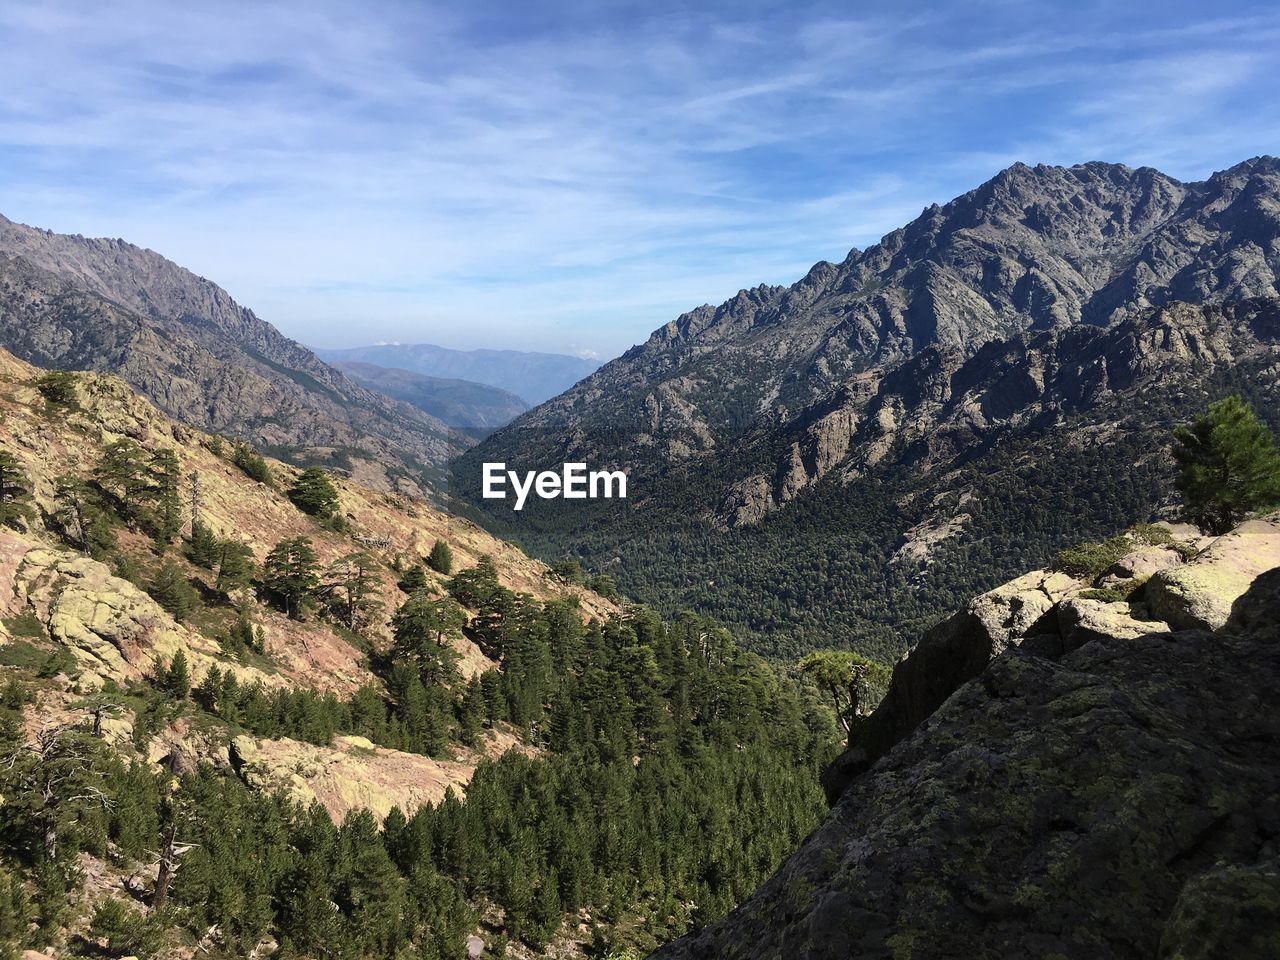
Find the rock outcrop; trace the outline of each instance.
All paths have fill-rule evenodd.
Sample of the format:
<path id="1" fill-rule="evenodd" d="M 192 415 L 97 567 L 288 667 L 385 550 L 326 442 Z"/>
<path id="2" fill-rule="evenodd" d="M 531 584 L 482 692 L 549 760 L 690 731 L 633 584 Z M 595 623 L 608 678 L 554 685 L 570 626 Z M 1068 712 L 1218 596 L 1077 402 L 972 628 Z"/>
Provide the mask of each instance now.
<path id="1" fill-rule="evenodd" d="M 1249 521 L 1216 540 L 1190 565 L 1156 571 L 1146 586 L 1147 601 L 1153 613 L 1177 629 L 1196 628 L 1214 630 L 1222 628 L 1230 619 L 1235 602 L 1262 572 L 1280 566 L 1280 515 Z"/>
<path id="2" fill-rule="evenodd" d="M 1265 960 L 1280 952 L 1280 714 L 1274 695 L 1280 680 L 1280 571 L 1279 567 L 1254 575 L 1242 591 L 1228 579 L 1195 581 L 1222 585 L 1213 610 L 1225 603 L 1231 614 L 1219 629 L 1136 630 L 1108 604 L 1075 595 L 1057 600 L 1032 626 L 1046 633 L 1010 637 L 1005 651 L 980 664 L 982 650 L 998 644 L 972 611 L 965 611 L 973 645 L 937 637 L 912 671 L 895 671 L 894 685 L 912 682 L 921 696 L 945 698 L 871 765 L 851 775 L 827 819 L 761 890 L 725 919 L 658 951 L 660 960 L 787 958 L 1061 958 L 1087 960 L 1226 957 Z M 1235 555 L 1239 534 L 1203 557 L 1175 570 L 1189 575 Z M 973 666 L 973 675 L 949 691 L 929 685 L 924 663 L 958 677 Z M 1280 535 L 1274 518 L 1249 527 L 1268 550 Z M 1044 618 L 1067 605 L 1077 613 L 1065 632 Z M 1200 597 L 1188 595 L 1175 613 L 1206 609 Z M 1090 625 L 1073 650 L 1064 642 L 1083 622 Z M 964 668 L 949 663 L 944 653 L 968 658 Z M 911 702 L 900 690 L 894 711 Z M 1033 643 L 1039 635 L 1057 639 L 1054 644 Z"/>
<path id="3" fill-rule="evenodd" d="M 213 641 L 178 624 L 151 597 L 130 582 L 113 575 L 105 565 L 92 559 L 32 544 L 13 533 L 0 528 L 0 555 L 19 558 L 6 581 L 0 582 L 0 612 L 7 615 L 34 614 L 52 640 L 67 650 L 77 667 L 75 681 L 82 690 L 96 690 L 109 680 L 121 686 L 154 674 L 157 664 L 168 664 L 176 653 L 183 652 L 196 676 L 215 665 L 245 682 L 271 687 L 284 685 L 284 677 L 227 660 Z"/>
<path id="4" fill-rule="evenodd" d="M 423 805 L 439 803 L 450 786 L 460 794 L 474 771 L 474 763 L 451 762 L 382 748 L 359 736 L 337 736 L 331 746 L 323 747 L 288 739 L 264 740 L 242 734 L 231 741 L 230 762 L 241 778 L 252 787 L 265 790 L 283 790 L 304 806 L 318 801 L 338 824 L 353 810 L 367 809 L 381 821 L 394 806 L 409 813 Z"/>
<path id="5" fill-rule="evenodd" d="M 896 664 L 884 699 L 853 733 L 849 749 L 823 774 L 828 797 L 833 804 L 850 782 L 933 714 L 961 685 L 979 674 L 993 658 L 1016 646 L 1038 655 L 1056 657 L 1100 638 L 1130 639 L 1184 627 L 1220 628 L 1226 623 L 1235 602 L 1261 572 L 1280 565 L 1280 518 L 1279 514 L 1247 522 L 1223 537 L 1206 540 L 1183 526 L 1175 531 L 1207 546 L 1189 562 L 1183 561 L 1191 542 L 1149 543 L 1134 539 L 1132 548 L 1096 579 L 1100 589 L 1060 571 L 1033 571 L 974 599 L 965 608 L 935 626 Z M 1216 611 L 1212 627 L 1197 618 L 1209 610 Z M 1165 588 L 1164 583 L 1198 585 L 1178 592 Z M 1175 528 L 1162 527 L 1171 538 Z"/>

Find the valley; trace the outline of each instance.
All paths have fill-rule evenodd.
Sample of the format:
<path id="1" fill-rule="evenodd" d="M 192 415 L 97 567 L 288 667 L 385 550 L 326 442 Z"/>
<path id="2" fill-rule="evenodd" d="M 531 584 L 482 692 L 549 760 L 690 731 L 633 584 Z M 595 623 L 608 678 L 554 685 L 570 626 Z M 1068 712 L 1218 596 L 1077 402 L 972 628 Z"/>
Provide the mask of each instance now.
<path id="1" fill-rule="evenodd" d="M 1280 429 L 1280 166 L 1260 157 L 1195 184 L 1121 166 L 1015 167 L 838 264 L 819 264 L 792 288 L 761 287 L 687 314 L 531 411 L 512 390 L 349 358 L 326 363 L 202 280 L 148 250 L 1 224 L 0 472 L 0 947 L 27 947 L 26 957 L 451 956 L 662 958 L 1019 955 L 1027 943 L 1048 957 L 1191 955 L 1206 941 L 1255 957 L 1273 928 L 1275 714 L 1263 704 L 1273 683 L 1280 458 L 1266 429 Z M 1222 508 L 1213 535 L 1182 522 L 1190 489 L 1175 464 L 1199 456 L 1211 471 L 1197 497 L 1247 488 L 1247 508 Z M 1215 460 L 1232 443 L 1251 453 L 1238 478 Z M 434 347 L 389 350 L 427 365 Z"/>

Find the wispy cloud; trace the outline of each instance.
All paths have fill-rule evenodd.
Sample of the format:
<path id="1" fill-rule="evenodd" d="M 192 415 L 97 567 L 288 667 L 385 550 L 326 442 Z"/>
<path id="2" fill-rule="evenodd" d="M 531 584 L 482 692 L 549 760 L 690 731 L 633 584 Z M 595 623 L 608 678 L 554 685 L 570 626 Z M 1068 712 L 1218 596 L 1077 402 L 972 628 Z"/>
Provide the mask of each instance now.
<path id="1" fill-rule="evenodd" d="M 152 247 L 216 280 L 294 337 L 325 345 L 387 339 L 616 353 L 681 311 L 758 282 L 790 282 L 818 258 L 837 258 L 984 179 L 1012 160 L 1067 163 L 1100 158 L 1155 166 L 1191 178 L 1277 146 L 1280 106 L 1273 101 L 1280 17 L 1265 4 L 1174 5 L 1155 23 L 1149 4 L 991 4 L 853 18 L 835 3 L 777 8 L 748 4 L 430 6 L 419 2 L 175 4 L 120 0 L 87 6 L 72 2 L 0 7 L 0 213 L 54 229 L 121 236 Z"/>

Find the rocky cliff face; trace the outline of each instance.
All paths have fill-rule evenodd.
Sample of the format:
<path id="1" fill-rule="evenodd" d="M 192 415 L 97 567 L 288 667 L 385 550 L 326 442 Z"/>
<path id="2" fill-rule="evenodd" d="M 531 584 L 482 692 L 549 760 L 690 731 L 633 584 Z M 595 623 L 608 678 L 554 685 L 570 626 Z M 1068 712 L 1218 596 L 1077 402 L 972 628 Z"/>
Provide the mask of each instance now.
<path id="1" fill-rule="evenodd" d="M 384 488 L 397 482 L 415 491 L 426 467 L 440 464 L 468 443 L 438 419 L 355 383 L 237 303 L 224 290 L 156 254 L 122 241 L 59 235 L 0 219 L 0 345 L 38 366 L 115 372 L 172 416 L 206 430 L 220 432 L 298 456 L 327 456 L 335 447 L 369 463 L 365 481 L 381 475 Z"/>
<path id="2" fill-rule="evenodd" d="M 1033 573 L 983 597 L 933 631 L 897 666 L 887 698 L 862 728 L 829 784 L 836 802 L 826 821 L 756 895 L 721 923 L 658 951 L 659 958 L 905 957 L 1266 958 L 1280 950 L 1280 717 L 1272 695 L 1280 674 L 1280 516 L 1247 523 L 1184 562 L 1193 545 L 1137 545 L 1099 579 L 1127 597 L 1120 601 L 1097 598 L 1098 589 L 1061 574 Z"/>
<path id="3" fill-rule="evenodd" d="M 1275 351 L 1280 342 L 1280 300 L 1265 298 L 1201 307 L 1183 303 L 1127 314 L 1110 326 L 1076 325 L 1023 333 L 985 345 L 970 357 L 956 350 L 930 345 L 888 373 L 864 375 L 853 389 L 844 389 L 766 436 L 769 444 L 785 444 L 785 455 L 776 458 L 771 470 L 737 482 L 726 496 L 719 513 L 736 526 L 755 522 L 834 470 L 845 477 L 858 476 L 887 460 L 919 471 L 956 459 L 994 437 L 1018 429 L 1052 430 L 1074 415 L 1096 409 L 1156 382 L 1191 381 L 1209 371 L 1229 368 Z"/>

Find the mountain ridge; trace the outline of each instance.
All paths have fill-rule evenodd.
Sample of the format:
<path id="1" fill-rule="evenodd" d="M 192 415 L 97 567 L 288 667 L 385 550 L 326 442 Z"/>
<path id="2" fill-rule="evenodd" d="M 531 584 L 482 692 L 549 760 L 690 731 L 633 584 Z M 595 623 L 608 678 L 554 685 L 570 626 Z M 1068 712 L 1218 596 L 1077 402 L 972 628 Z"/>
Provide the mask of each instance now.
<path id="1" fill-rule="evenodd" d="M 528 409 L 524 400 L 512 392 L 471 380 L 436 377 L 398 368 L 381 366 L 365 362 L 336 360 L 331 364 L 358 383 L 413 405 L 451 427 L 481 437 L 504 425 Z"/>
<path id="2" fill-rule="evenodd" d="M 472 381 L 514 393 L 529 405 L 540 403 L 564 391 L 599 367 L 596 361 L 568 355 L 497 349 L 456 350 L 429 344 L 388 343 L 346 348 L 316 348 L 316 354 L 326 360 L 336 362 L 366 362 L 389 368 L 399 368 L 430 376 Z"/>
<path id="3" fill-rule="evenodd" d="M 21 225 L 0 216 L 0 269 L 4 273 L 0 311 L 0 344 L 47 367 L 77 366 L 105 371 L 120 370 L 167 411 L 198 426 L 227 433 L 290 456 L 326 458 L 346 449 L 365 462 L 359 471 L 367 481 L 425 494 L 429 485 L 424 475 L 459 450 L 459 438 L 439 420 L 355 383 L 239 304 L 223 289 L 154 252 L 119 240 L 68 236 Z M 165 349 L 146 350 L 148 343 L 170 343 Z"/>

